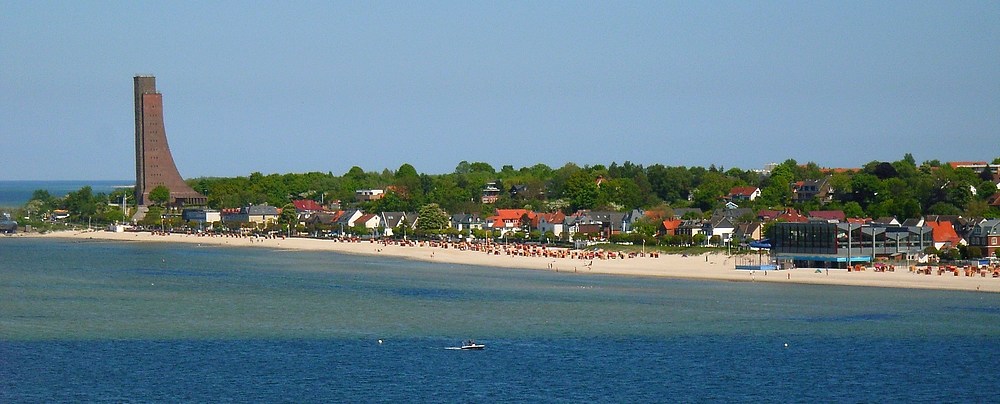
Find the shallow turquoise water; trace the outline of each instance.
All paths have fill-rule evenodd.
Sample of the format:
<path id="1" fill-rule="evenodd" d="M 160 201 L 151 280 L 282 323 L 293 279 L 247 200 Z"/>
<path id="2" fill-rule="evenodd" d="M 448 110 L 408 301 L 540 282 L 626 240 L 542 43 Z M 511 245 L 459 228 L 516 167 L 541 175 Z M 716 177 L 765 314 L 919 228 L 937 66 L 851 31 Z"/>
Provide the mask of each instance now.
<path id="1" fill-rule="evenodd" d="M 991 381 L 1000 376 L 1000 296 L 982 293 L 612 277 L 424 263 L 322 253 L 111 242 L 34 240 L 0 237 L 0 401 L 482 401 L 816 401 L 991 401 L 1000 391 Z M 484 353 L 444 350 L 465 338 L 475 338 L 489 345 Z"/>

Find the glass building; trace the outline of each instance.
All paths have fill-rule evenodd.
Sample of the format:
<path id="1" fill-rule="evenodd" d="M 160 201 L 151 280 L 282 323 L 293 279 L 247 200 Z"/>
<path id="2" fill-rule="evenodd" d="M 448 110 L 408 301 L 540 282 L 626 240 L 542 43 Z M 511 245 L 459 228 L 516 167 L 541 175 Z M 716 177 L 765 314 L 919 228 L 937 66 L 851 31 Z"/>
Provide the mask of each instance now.
<path id="1" fill-rule="evenodd" d="M 767 233 L 772 245 L 772 253 L 778 261 L 790 261 L 797 267 L 836 268 L 843 268 L 858 262 L 871 262 L 879 258 L 899 260 L 910 260 L 923 253 L 924 249 L 933 245 L 932 228 L 927 226 L 901 226 L 870 224 L 811 222 L 807 223 L 775 223 Z"/>

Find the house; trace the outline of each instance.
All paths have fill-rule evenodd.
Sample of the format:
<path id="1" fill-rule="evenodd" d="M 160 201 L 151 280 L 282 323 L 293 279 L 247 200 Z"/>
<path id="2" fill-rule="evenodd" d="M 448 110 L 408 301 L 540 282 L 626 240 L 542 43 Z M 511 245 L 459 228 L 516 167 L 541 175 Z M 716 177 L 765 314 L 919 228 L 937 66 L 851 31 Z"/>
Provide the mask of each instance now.
<path id="1" fill-rule="evenodd" d="M 566 232 L 571 236 L 579 234 L 587 235 L 590 237 L 599 237 L 603 236 L 603 223 L 584 215 L 573 215 L 566 218 L 565 227 L 566 225 Z"/>
<path id="2" fill-rule="evenodd" d="M 385 196 L 385 190 L 381 189 L 360 189 L 355 191 L 355 198 L 359 201 L 373 201 L 381 199 Z"/>
<path id="3" fill-rule="evenodd" d="M 394 235 L 397 228 L 406 224 L 412 225 L 413 220 L 404 212 L 382 212 L 380 215 L 380 225 L 384 228 L 383 233 L 384 236 L 390 237 Z"/>
<path id="4" fill-rule="evenodd" d="M 298 218 L 300 221 L 304 221 L 314 214 L 314 213 L 326 211 L 324 207 L 315 201 L 306 199 L 300 200 L 294 200 L 292 203 L 296 210 L 298 214 Z"/>
<path id="5" fill-rule="evenodd" d="M 553 213 L 537 213 L 534 226 L 542 233 L 550 232 L 560 237 L 566 229 L 565 223 L 566 219 L 566 215 L 558 211 Z"/>
<path id="6" fill-rule="evenodd" d="M 455 214 L 451 216 L 450 226 L 460 231 L 482 229 L 486 223 L 478 214 L 460 213 L 462 214 Z"/>
<path id="7" fill-rule="evenodd" d="M 623 220 L 623 225 L 622 232 L 627 233 L 631 233 L 633 228 L 634 224 L 639 221 L 645 217 L 645 211 L 638 209 L 633 209 L 630 211 L 625 213 Z"/>
<path id="8" fill-rule="evenodd" d="M 309 218 L 305 220 L 306 225 L 314 227 L 322 227 L 328 229 L 334 227 L 341 216 L 343 215 L 344 211 L 335 211 L 333 212 L 319 212 L 312 214 Z"/>
<path id="9" fill-rule="evenodd" d="M 733 240 L 741 242 L 748 242 L 752 240 L 760 240 L 763 236 L 762 232 L 763 226 L 761 222 L 757 221 L 753 221 L 753 222 L 737 224 L 735 229 L 733 232 Z"/>
<path id="10" fill-rule="evenodd" d="M 1000 219 L 992 219 L 988 220 L 984 220 L 974 225 L 968 237 L 968 245 L 981 247 L 984 256 L 994 256 L 1000 249 Z"/>
<path id="11" fill-rule="evenodd" d="M 251 205 L 237 209 L 224 209 L 221 215 L 221 222 L 244 223 L 265 224 L 277 221 L 280 214 L 280 210 L 273 206 L 264 204 L 260 205 Z"/>
<path id="12" fill-rule="evenodd" d="M 990 164 L 984 161 L 967 161 L 963 162 L 951 162 L 947 163 L 954 169 L 963 168 L 968 168 L 981 175 L 983 172 L 988 170 L 992 175 L 995 180 L 1000 178 L 1000 164 Z"/>
<path id="13" fill-rule="evenodd" d="M 807 217 L 803 215 L 795 209 L 791 208 L 788 208 L 776 216 L 773 220 L 777 221 L 795 223 L 804 223 L 810 221 Z"/>
<path id="14" fill-rule="evenodd" d="M 496 202 L 499 198 L 501 191 L 498 186 L 497 182 L 490 182 L 485 185 L 481 192 L 481 203 L 486 204 L 492 204 Z"/>
<path id="15" fill-rule="evenodd" d="M 963 238 L 957 234 L 951 222 L 947 221 L 932 221 L 924 223 L 932 229 L 932 236 L 935 249 L 942 250 L 956 248 L 960 245 L 964 245 L 967 244 Z"/>
<path id="16" fill-rule="evenodd" d="M 663 221 L 660 226 L 658 230 L 659 235 L 664 236 L 674 236 L 678 234 L 677 232 L 682 222 L 680 219 L 669 219 Z"/>
<path id="17" fill-rule="evenodd" d="M 525 199 L 530 197 L 529 190 L 528 186 L 524 185 L 512 185 L 508 191 L 511 199 Z"/>
<path id="18" fill-rule="evenodd" d="M 761 189 L 757 187 L 750 186 L 746 187 L 733 187 L 725 198 L 729 201 L 753 201 L 761 195 Z"/>
<path id="19" fill-rule="evenodd" d="M 705 224 L 704 226 L 705 219 L 690 219 L 688 220 L 682 220 L 682 223 L 678 227 L 676 231 L 677 235 L 685 236 L 690 238 L 696 235 L 700 234 L 704 234 Z"/>
<path id="20" fill-rule="evenodd" d="M 627 213 L 611 211 L 599 211 L 581 210 L 572 215 L 577 217 L 575 223 L 578 229 L 581 225 L 585 226 L 586 231 L 581 231 L 585 233 L 600 233 L 602 239 L 606 239 L 612 235 L 622 233 L 629 224 L 627 218 L 633 216 L 632 212 Z M 594 231 L 593 225 L 598 225 L 598 230 Z M 637 216 L 635 220 L 639 220 Z"/>
<path id="21" fill-rule="evenodd" d="M 222 222 L 222 216 L 220 211 L 211 209 L 184 209 L 182 212 L 182 220 L 189 222 L 194 222 L 203 225 L 206 223 L 211 224 L 215 222 Z"/>
<path id="22" fill-rule="evenodd" d="M 379 227 L 381 222 L 381 216 L 374 214 L 363 214 L 354 221 L 354 226 L 360 227 L 362 226 L 367 229 L 373 230 Z"/>
<path id="23" fill-rule="evenodd" d="M 833 191 L 828 177 L 816 180 L 807 180 L 796 182 L 793 186 L 793 199 L 798 203 L 807 202 L 815 199 L 822 203 L 826 203 L 832 201 L 833 195 Z"/>
<path id="24" fill-rule="evenodd" d="M 728 242 L 732 239 L 736 226 L 731 218 L 723 216 L 719 217 L 714 217 L 709 220 L 703 222 L 703 233 L 709 238 L 716 236 L 720 238 L 719 242 L 724 244 Z"/>
<path id="25" fill-rule="evenodd" d="M 524 209 L 497 209 L 495 215 L 487 219 L 487 224 L 494 229 L 500 229 L 502 234 L 508 232 L 506 231 L 521 229 L 523 228 L 522 218 L 526 215 L 528 216 L 529 224 L 535 214 L 531 211 Z"/>
<path id="26" fill-rule="evenodd" d="M 764 222 L 768 222 L 773 221 L 784 212 L 777 210 L 773 210 L 761 209 L 757 214 L 757 219 Z"/>
<path id="27" fill-rule="evenodd" d="M 334 225 L 340 227 L 341 232 L 347 228 L 354 227 L 357 219 L 364 215 L 363 211 L 356 209 L 352 210 L 349 210 L 340 215 Z"/>
<path id="28" fill-rule="evenodd" d="M 830 211 L 810 211 L 808 216 L 811 220 L 820 221 L 825 221 L 831 223 L 840 223 L 846 221 L 846 214 L 841 210 L 832 210 Z"/>

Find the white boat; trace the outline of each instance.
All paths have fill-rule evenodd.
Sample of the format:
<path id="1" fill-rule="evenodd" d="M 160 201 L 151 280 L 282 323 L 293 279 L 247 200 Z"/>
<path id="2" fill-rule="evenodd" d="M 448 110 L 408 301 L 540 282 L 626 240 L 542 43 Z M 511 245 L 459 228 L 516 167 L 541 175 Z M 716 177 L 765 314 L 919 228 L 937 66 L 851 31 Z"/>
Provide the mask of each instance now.
<path id="1" fill-rule="evenodd" d="M 474 340 L 466 340 L 465 342 L 464 340 L 460 349 L 465 350 L 481 350 L 485 349 L 485 345 L 476 343 Z"/>

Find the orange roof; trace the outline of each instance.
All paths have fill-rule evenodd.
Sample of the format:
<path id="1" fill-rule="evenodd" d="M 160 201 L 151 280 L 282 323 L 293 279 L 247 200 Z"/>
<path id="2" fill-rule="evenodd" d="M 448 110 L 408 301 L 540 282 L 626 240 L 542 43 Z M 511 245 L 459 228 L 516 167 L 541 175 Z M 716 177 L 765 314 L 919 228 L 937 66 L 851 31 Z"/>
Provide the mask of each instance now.
<path id="1" fill-rule="evenodd" d="M 565 220 L 565 214 L 559 211 L 552 213 L 536 213 L 532 219 L 532 226 L 537 227 L 542 219 L 546 220 L 549 223 L 563 223 Z"/>
<path id="2" fill-rule="evenodd" d="M 302 211 L 321 211 L 325 209 L 315 201 L 306 199 L 304 200 L 297 200 L 293 201 L 293 204 L 296 209 Z"/>
<path id="3" fill-rule="evenodd" d="M 934 242 L 946 243 L 950 243 L 954 246 L 960 242 L 961 238 L 956 232 L 951 222 L 949 221 L 928 221 L 926 224 L 932 228 L 932 235 Z"/>
<path id="4" fill-rule="evenodd" d="M 506 222 L 512 222 L 520 220 L 526 213 L 533 224 L 536 219 L 536 214 L 532 211 L 524 209 L 496 209 L 496 215 L 486 219 L 494 222 L 494 227 L 504 227 Z"/>
<path id="5" fill-rule="evenodd" d="M 671 230 L 676 230 L 682 224 L 682 220 L 677 219 L 673 219 L 671 220 L 666 220 L 662 222 L 662 224 L 666 230 L 670 231 Z"/>
<path id="6" fill-rule="evenodd" d="M 965 167 L 970 166 L 985 166 L 989 164 L 984 161 L 958 161 L 956 162 L 949 162 L 948 164 L 953 168 Z"/>
<path id="7" fill-rule="evenodd" d="M 510 220 L 519 219 L 526 214 L 531 218 L 535 216 L 534 212 L 524 209 L 497 209 L 495 217 L 501 220 Z"/>
<path id="8" fill-rule="evenodd" d="M 740 196 L 749 197 L 755 193 L 759 189 L 756 187 L 749 186 L 745 187 L 734 187 L 730 190 L 729 195 L 732 196 Z"/>
<path id="9" fill-rule="evenodd" d="M 801 223 L 808 222 L 808 218 L 801 214 L 795 209 L 789 208 L 774 220 L 782 220 L 788 222 L 797 223 Z"/>

